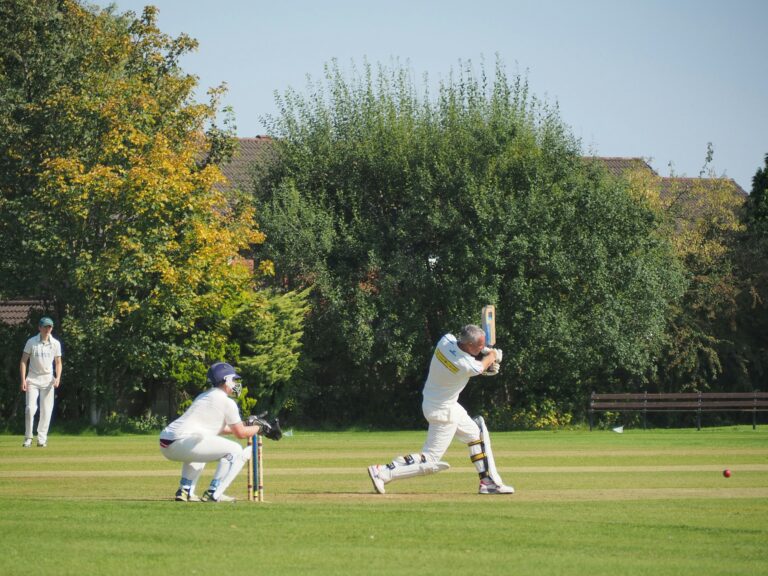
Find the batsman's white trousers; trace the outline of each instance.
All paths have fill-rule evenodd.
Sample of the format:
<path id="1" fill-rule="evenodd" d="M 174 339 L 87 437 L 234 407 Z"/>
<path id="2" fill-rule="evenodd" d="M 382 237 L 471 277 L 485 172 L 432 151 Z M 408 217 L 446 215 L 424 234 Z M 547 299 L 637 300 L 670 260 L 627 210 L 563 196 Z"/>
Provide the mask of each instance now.
<path id="1" fill-rule="evenodd" d="M 33 438 L 33 430 L 34 418 L 38 408 L 38 401 L 39 399 L 40 413 L 37 430 L 38 436 L 38 441 L 41 445 L 46 443 L 54 404 L 55 389 L 52 383 L 45 386 L 39 386 L 33 383 L 27 382 L 25 414 L 25 438 Z"/>
<path id="2" fill-rule="evenodd" d="M 434 408 L 424 404 L 422 407 L 423 413 L 429 424 L 426 440 L 422 448 L 422 452 L 429 461 L 436 462 L 440 461 L 450 445 L 454 437 L 465 444 L 479 439 L 481 434 L 478 426 L 462 406 L 457 403 L 449 408 Z"/>
<path id="3" fill-rule="evenodd" d="M 217 496 L 224 492 L 240 471 L 245 463 L 250 459 L 251 451 L 248 446 L 244 448 L 236 442 L 220 436 L 212 436 L 194 435 L 173 441 L 169 446 L 160 449 L 162 453 L 167 460 L 183 462 L 182 471 L 182 478 L 189 479 L 194 487 L 207 462 L 220 461 L 213 478 L 220 480 Z"/>

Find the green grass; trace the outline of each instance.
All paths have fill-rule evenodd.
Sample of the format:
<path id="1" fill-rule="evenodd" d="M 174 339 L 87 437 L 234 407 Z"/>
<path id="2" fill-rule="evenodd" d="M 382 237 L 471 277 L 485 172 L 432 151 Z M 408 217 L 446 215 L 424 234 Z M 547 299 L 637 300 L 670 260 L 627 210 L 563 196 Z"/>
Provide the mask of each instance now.
<path id="1" fill-rule="evenodd" d="M 684 575 L 768 575 L 768 431 L 742 427 L 717 429 L 608 432 L 567 431 L 494 434 L 494 449 L 502 476 L 518 490 L 514 497 L 477 496 L 476 477 L 463 447 L 455 442 L 445 459 L 454 467 L 443 474 L 390 484 L 386 496 L 374 495 L 364 467 L 420 448 L 423 432 L 367 433 L 298 432 L 278 443 L 265 441 L 266 503 L 205 504 L 172 502 L 180 466 L 161 458 L 155 436 L 92 437 L 52 435 L 47 449 L 22 449 L 19 436 L 0 436 L 0 575 L 177 575 L 240 573 L 270 575 L 291 574 L 443 574 Z M 245 496 L 245 472 L 228 493 Z M 210 464 L 200 485 L 203 489 L 215 469 Z M 731 479 L 721 476 L 725 467 L 732 469 Z"/>

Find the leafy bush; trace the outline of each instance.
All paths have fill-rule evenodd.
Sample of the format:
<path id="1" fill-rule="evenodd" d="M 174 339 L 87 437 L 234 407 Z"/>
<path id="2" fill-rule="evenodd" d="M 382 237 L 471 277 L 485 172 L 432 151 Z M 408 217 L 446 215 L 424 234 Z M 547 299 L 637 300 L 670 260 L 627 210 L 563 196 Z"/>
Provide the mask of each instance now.
<path id="1" fill-rule="evenodd" d="M 523 407 L 511 406 L 493 407 L 487 413 L 487 419 L 491 430 L 551 430 L 569 426 L 572 421 L 572 413 L 562 412 L 554 401 L 545 399 L 537 403 Z"/>
<path id="2" fill-rule="evenodd" d="M 120 433 L 143 434 L 153 434 L 157 433 L 164 428 L 167 424 L 166 418 L 148 412 L 136 418 L 131 418 L 113 411 L 96 426 L 97 433 L 101 435 L 115 435 Z"/>

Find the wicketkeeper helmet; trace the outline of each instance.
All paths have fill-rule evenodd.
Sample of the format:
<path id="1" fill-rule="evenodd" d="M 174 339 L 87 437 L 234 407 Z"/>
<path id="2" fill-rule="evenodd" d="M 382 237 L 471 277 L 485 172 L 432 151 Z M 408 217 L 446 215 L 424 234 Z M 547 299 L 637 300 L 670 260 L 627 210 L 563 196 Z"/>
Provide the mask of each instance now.
<path id="1" fill-rule="evenodd" d="M 241 376 L 237 374 L 235 370 L 230 364 L 223 362 L 218 362 L 211 365 L 207 373 L 207 380 L 210 386 L 217 386 L 223 383 L 225 383 L 232 388 L 235 394 L 239 396 L 242 388 L 240 382 Z"/>

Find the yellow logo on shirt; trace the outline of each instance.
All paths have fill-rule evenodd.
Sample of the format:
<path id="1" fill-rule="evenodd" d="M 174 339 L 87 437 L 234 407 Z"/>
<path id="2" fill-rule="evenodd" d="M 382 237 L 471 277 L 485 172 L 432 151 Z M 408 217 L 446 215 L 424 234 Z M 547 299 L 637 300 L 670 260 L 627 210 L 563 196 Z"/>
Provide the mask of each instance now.
<path id="1" fill-rule="evenodd" d="M 450 371 L 453 373 L 457 373 L 459 371 L 459 367 L 454 364 L 437 348 L 435 355 L 440 362 Z"/>

